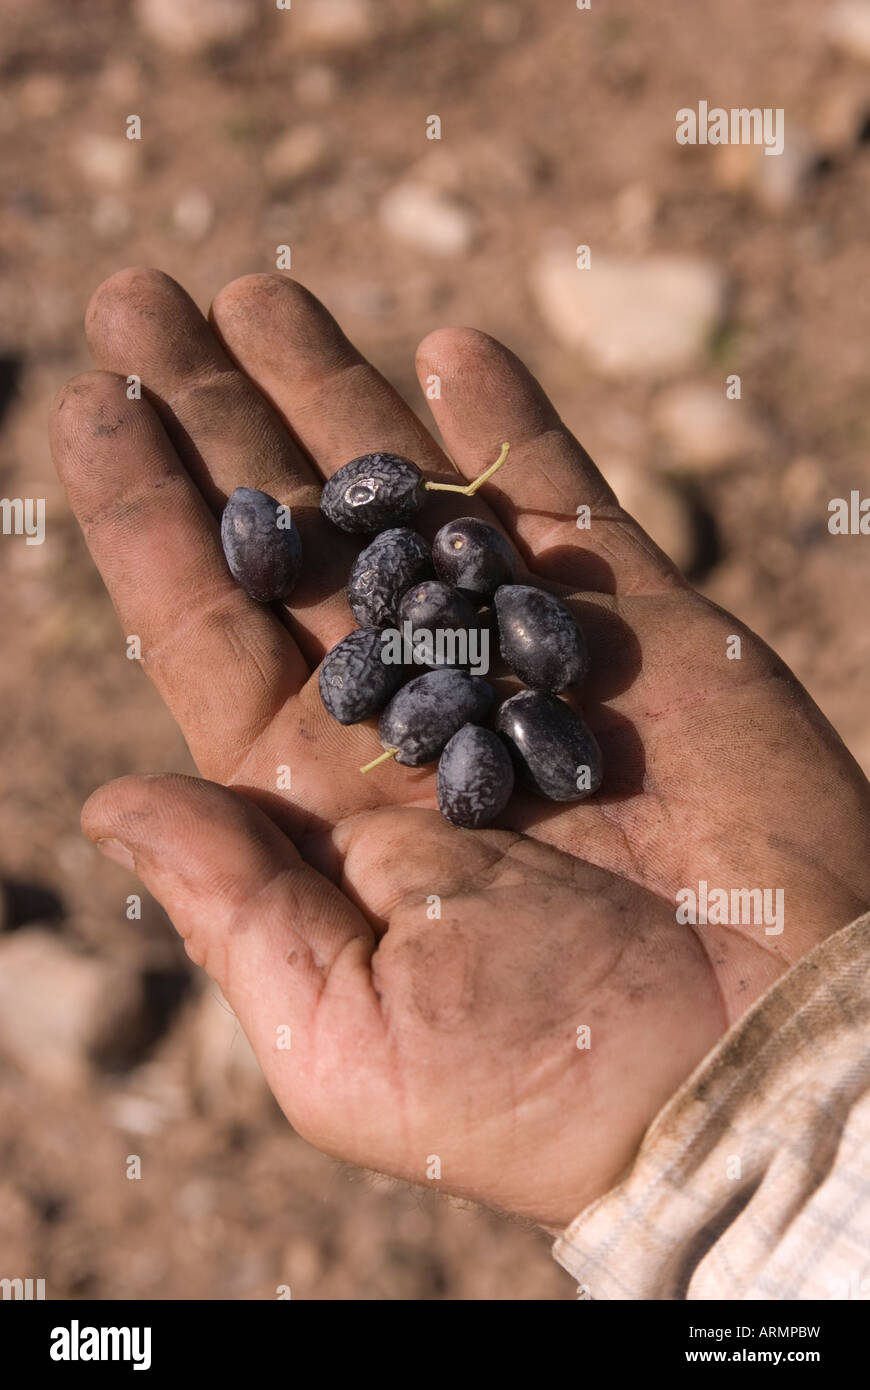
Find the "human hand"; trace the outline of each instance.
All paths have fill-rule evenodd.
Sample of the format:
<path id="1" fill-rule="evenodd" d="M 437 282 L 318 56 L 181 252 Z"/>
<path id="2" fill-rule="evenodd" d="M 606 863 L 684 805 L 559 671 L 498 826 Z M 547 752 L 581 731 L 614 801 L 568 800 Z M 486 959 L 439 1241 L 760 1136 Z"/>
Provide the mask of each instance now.
<path id="1" fill-rule="evenodd" d="M 471 480 L 511 441 L 510 463 L 471 501 L 433 493 L 418 526 L 427 537 L 460 509 L 498 522 L 539 582 L 569 593 L 589 643 L 592 670 L 582 693 L 584 713 L 602 748 L 606 781 L 597 797 L 567 807 L 516 794 L 496 828 L 472 832 L 449 827 L 436 810 L 434 770 L 385 765 L 363 778 L 357 768 L 379 749 L 371 725 L 340 727 L 323 710 L 312 670 L 353 624 L 342 592 L 358 543 L 326 524 L 317 510 L 321 481 L 350 458 L 377 448 L 397 452 L 446 479 L 452 466 L 410 409 L 349 344 L 325 310 L 301 287 L 278 276 L 247 276 L 221 291 L 207 324 L 179 286 L 154 271 L 123 271 L 97 290 L 87 317 L 96 370 L 69 383 L 57 401 L 51 431 L 58 470 L 127 633 L 140 635 L 144 666 L 177 719 L 206 782 L 181 777 L 125 778 L 95 793 L 82 815 L 86 834 L 131 861 L 234 1008 L 284 1112 L 311 1144 L 342 1158 L 560 1227 L 619 1178 L 653 1116 L 729 1025 L 795 960 L 870 904 L 870 786 L 796 679 L 757 637 L 693 591 L 628 515 L 518 360 L 493 340 L 469 330 L 438 330 L 418 349 L 419 378 L 441 377 L 433 414 L 458 469 Z M 304 573 L 286 614 L 254 604 L 232 581 L 221 552 L 217 514 L 236 485 L 260 487 L 291 506 L 304 541 Z M 674 894 L 703 880 L 716 887 L 784 889 L 785 927 L 679 925 Z M 127 400 L 127 375 L 142 377 L 144 399 Z M 591 506 L 592 528 L 577 530 L 576 508 Z M 730 634 L 742 639 L 740 660 L 725 655 Z M 291 768 L 291 790 L 278 789 L 280 767 Z M 432 896 L 440 899 L 440 920 L 426 914 Z M 581 1026 L 590 1027 L 590 1047 L 577 1047 Z"/>

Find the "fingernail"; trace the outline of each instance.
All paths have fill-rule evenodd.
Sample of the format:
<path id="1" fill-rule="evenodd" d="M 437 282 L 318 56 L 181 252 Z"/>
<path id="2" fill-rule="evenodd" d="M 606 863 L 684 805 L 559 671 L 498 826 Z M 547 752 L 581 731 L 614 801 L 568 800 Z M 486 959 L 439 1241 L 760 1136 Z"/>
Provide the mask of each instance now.
<path id="1" fill-rule="evenodd" d="M 135 873 L 135 865 L 133 857 L 129 849 L 116 839 L 112 838 L 105 838 L 96 840 L 96 847 L 103 855 Z"/>

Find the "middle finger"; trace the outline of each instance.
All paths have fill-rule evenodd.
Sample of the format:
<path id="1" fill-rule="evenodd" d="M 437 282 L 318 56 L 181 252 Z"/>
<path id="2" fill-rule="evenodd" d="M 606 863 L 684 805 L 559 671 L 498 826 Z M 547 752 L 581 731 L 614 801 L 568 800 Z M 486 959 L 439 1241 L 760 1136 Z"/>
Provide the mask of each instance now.
<path id="1" fill-rule="evenodd" d="M 370 452 L 389 451 L 411 459 L 426 475 L 464 486 L 466 482 L 404 399 L 347 339 L 325 306 L 301 285 L 278 275 L 249 275 L 226 286 L 212 304 L 211 320 L 226 350 L 275 407 L 324 479 L 351 459 Z M 461 511 L 499 524 L 482 497 L 432 492 L 414 528 L 430 538 L 445 521 Z"/>

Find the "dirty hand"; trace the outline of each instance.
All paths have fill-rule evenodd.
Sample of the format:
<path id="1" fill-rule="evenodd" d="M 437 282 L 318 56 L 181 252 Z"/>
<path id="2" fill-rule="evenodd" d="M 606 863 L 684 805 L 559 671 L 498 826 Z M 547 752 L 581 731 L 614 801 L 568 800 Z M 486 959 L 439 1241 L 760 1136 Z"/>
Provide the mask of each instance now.
<path id="1" fill-rule="evenodd" d="M 353 456 L 381 448 L 405 455 L 445 479 L 452 467 L 425 428 L 305 290 L 280 276 L 247 276 L 221 291 L 206 322 L 178 285 L 154 271 L 119 273 L 97 290 L 87 318 L 96 371 L 71 381 L 56 403 L 52 439 L 60 476 L 128 635 L 139 635 L 144 666 L 177 719 L 206 782 L 183 777 L 125 778 L 96 792 L 83 811 L 86 834 L 135 868 L 234 1008 L 281 1106 L 302 1135 L 327 1153 L 559 1227 L 617 1180 L 657 1111 L 726 1029 L 795 960 L 870 904 L 870 786 L 832 729 L 778 658 L 738 622 L 692 591 L 616 500 L 520 362 L 485 334 L 452 328 L 429 335 L 417 353 L 421 382 L 441 381 L 431 408 L 451 456 L 467 479 L 476 476 L 510 440 L 510 463 L 462 509 L 497 520 L 534 576 L 571 593 L 592 654 L 582 705 L 604 751 L 605 785 L 589 802 L 566 806 L 515 796 L 497 829 L 472 832 L 449 827 L 436 810 L 433 770 L 385 765 L 363 778 L 357 768 L 379 750 L 372 724 L 341 728 L 322 709 L 314 671 L 324 652 L 353 626 L 342 591 L 357 545 L 319 517 L 321 481 Z M 226 571 L 216 516 L 236 485 L 260 487 L 291 506 L 305 545 L 304 573 L 285 619 L 248 599 Z M 758 924 L 680 924 L 674 896 L 704 880 L 712 887 L 784 890 L 782 932 Z M 458 507 L 449 494 L 434 494 L 419 522 L 427 537 Z M 143 399 L 128 399 L 128 376 L 141 378 Z M 575 525 L 580 505 L 591 507 L 590 529 Z M 730 637 L 741 637 L 739 660 L 728 658 Z"/>

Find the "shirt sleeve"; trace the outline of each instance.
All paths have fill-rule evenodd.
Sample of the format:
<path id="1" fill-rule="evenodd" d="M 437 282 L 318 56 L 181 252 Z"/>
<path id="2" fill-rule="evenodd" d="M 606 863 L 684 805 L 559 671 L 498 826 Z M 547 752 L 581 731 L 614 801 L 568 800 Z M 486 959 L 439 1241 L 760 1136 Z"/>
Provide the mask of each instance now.
<path id="1" fill-rule="evenodd" d="M 554 1245 L 555 1258 L 578 1280 L 580 1297 L 605 1300 L 741 1300 L 870 1299 L 870 913 L 818 945 L 771 988 L 723 1038 L 655 1119 L 623 1181 L 572 1221 Z"/>

